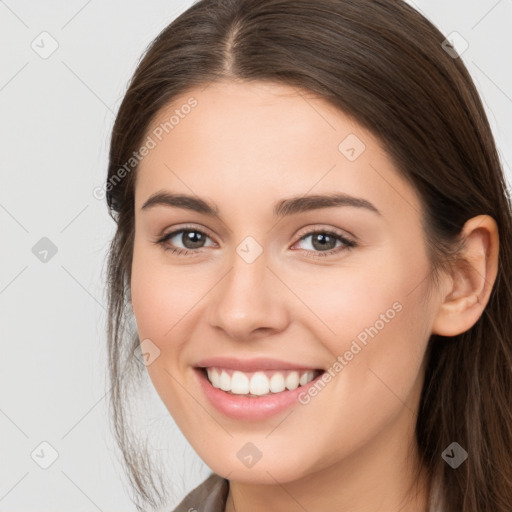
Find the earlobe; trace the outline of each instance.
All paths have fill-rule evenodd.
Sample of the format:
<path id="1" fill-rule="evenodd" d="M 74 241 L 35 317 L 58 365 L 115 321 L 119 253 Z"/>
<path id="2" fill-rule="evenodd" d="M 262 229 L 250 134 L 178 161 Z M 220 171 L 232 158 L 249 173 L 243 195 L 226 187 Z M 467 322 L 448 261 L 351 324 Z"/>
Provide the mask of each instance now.
<path id="1" fill-rule="evenodd" d="M 494 219 L 487 215 L 480 215 L 468 220 L 463 227 L 462 234 L 464 245 L 457 260 L 453 265 L 451 275 L 446 277 L 449 290 L 447 294 L 441 298 L 441 302 L 432 327 L 432 333 L 444 336 L 455 336 L 469 330 L 479 319 L 488 302 L 497 275 L 498 267 L 499 239 L 497 224 Z"/>

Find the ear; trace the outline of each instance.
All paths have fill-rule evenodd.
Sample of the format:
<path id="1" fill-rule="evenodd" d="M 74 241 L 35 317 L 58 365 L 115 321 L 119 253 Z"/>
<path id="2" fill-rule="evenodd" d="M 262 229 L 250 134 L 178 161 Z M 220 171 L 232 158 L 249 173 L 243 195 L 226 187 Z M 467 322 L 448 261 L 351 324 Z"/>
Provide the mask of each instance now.
<path id="1" fill-rule="evenodd" d="M 444 336 L 454 336 L 467 331 L 477 322 L 487 304 L 497 275 L 498 265 L 499 241 L 498 227 L 494 219 L 487 215 L 480 215 L 472 218 L 465 223 L 462 232 L 462 237 L 465 242 L 458 259 L 454 264 L 450 275 L 446 281 L 447 286 L 432 327 L 432 333 Z"/>

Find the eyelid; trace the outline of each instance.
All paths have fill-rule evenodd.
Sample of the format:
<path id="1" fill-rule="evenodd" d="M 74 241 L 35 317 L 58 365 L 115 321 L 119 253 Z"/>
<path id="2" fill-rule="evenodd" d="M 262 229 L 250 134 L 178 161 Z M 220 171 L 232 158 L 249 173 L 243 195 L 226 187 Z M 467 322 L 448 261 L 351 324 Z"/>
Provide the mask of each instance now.
<path id="1" fill-rule="evenodd" d="M 301 229 L 297 235 L 297 240 L 293 243 L 292 247 L 306 238 L 320 232 L 336 235 L 346 247 L 347 250 L 359 244 L 358 238 L 347 231 L 343 231 L 335 227 L 317 224 L 307 226 Z M 180 233 L 188 230 L 202 233 L 212 240 L 214 239 L 208 229 L 203 226 L 199 226 L 194 224 L 184 224 L 176 227 L 167 233 L 163 232 L 155 241 L 156 244 L 165 244 L 166 241 Z M 173 247 L 172 250 L 181 252 L 182 251 L 187 254 L 192 253 L 198 254 L 202 252 L 205 247 L 194 249 L 186 249 Z M 329 255 L 337 249 L 332 249 L 328 251 L 314 251 L 306 250 L 306 252 L 320 255 Z"/>
<path id="2" fill-rule="evenodd" d="M 179 225 L 171 230 L 167 232 L 164 229 L 159 236 L 158 234 L 158 240 L 165 238 L 171 237 L 171 235 L 175 236 L 177 234 L 183 231 L 189 230 L 192 231 L 197 231 L 205 234 L 211 239 L 215 238 L 209 230 L 203 226 L 192 224 L 185 224 L 183 225 Z"/>
<path id="3" fill-rule="evenodd" d="M 347 238 L 349 238 L 356 243 L 358 240 L 356 236 L 349 232 L 344 230 L 343 231 L 335 227 L 318 224 L 316 225 L 310 225 L 301 229 L 296 236 L 299 237 L 297 241 L 301 240 L 306 236 L 310 235 L 317 231 L 331 232 L 335 234 Z M 199 226 L 194 224 L 185 224 L 183 225 L 179 225 L 167 233 L 163 230 L 161 234 L 158 235 L 158 239 L 162 239 L 171 235 L 175 235 L 180 232 L 188 229 L 191 230 L 196 230 L 205 234 L 212 239 L 214 238 L 209 230 L 203 226 Z"/>
<path id="4" fill-rule="evenodd" d="M 354 242 L 358 242 L 358 238 L 350 232 L 345 230 L 340 229 L 335 227 L 321 224 L 315 224 L 313 225 L 309 225 L 304 228 L 302 228 L 297 236 L 301 239 L 303 238 L 303 235 L 310 235 L 314 232 L 320 231 L 323 232 L 331 232 L 339 236 L 349 239 Z"/>

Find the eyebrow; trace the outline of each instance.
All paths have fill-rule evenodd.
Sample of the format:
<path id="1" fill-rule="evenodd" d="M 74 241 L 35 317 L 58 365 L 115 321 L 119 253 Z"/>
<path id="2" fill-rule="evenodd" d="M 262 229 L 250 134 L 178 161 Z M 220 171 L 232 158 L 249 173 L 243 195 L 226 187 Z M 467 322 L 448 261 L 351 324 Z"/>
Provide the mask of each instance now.
<path id="1" fill-rule="evenodd" d="M 323 195 L 310 195 L 293 197 L 280 200 L 273 205 L 273 215 L 279 217 L 283 217 L 323 208 L 341 207 L 345 206 L 352 207 L 363 208 L 382 216 L 381 212 L 370 202 L 363 198 L 354 197 L 344 193 L 334 193 Z M 219 210 L 217 206 L 196 196 L 165 192 L 161 191 L 154 194 L 147 199 L 141 208 L 143 210 L 158 206 L 167 206 L 181 208 L 190 210 L 220 219 Z"/>

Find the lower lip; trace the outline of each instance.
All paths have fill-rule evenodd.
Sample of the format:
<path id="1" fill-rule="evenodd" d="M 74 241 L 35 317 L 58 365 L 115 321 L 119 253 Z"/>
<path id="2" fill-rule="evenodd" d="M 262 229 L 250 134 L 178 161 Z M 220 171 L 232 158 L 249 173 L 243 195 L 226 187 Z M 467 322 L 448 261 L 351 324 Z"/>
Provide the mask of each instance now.
<path id="1" fill-rule="evenodd" d="M 248 397 L 241 395 L 231 394 L 214 387 L 210 382 L 205 374 L 202 370 L 195 368 L 194 370 L 199 380 L 202 389 L 208 399 L 217 410 L 227 416 L 236 419 L 253 421 L 264 420 L 285 410 L 298 402 L 298 396 L 303 392 L 307 392 L 308 388 L 314 385 L 321 378 L 323 374 L 321 374 L 312 381 L 293 390 L 289 390 L 278 393 L 257 397 Z"/>

